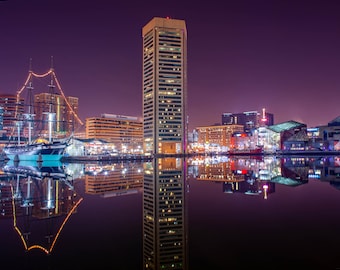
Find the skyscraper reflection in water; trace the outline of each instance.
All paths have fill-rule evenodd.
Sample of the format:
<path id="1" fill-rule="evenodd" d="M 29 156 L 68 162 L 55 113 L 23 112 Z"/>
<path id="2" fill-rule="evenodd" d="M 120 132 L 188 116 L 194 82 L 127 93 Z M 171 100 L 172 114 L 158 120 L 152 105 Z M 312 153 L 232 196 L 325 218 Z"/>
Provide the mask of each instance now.
<path id="1" fill-rule="evenodd" d="M 186 202 L 185 198 L 186 190 L 185 186 L 186 179 L 185 160 L 177 158 L 165 158 L 161 159 L 155 159 L 151 162 L 144 163 L 144 181 L 143 204 L 143 265 L 144 269 L 187 269 L 187 261 Z"/>

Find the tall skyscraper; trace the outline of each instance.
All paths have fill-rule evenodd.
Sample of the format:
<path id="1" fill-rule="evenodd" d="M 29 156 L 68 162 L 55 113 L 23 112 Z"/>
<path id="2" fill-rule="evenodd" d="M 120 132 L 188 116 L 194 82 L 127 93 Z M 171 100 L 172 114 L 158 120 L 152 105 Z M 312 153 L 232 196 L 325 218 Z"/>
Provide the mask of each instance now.
<path id="1" fill-rule="evenodd" d="M 186 152 L 186 110 L 187 88 L 187 33 L 185 21 L 183 20 L 155 17 L 142 28 L 143 46 L 143 122 L 144 126 L 143 139 L 144 154 L 180 154 Z"/>

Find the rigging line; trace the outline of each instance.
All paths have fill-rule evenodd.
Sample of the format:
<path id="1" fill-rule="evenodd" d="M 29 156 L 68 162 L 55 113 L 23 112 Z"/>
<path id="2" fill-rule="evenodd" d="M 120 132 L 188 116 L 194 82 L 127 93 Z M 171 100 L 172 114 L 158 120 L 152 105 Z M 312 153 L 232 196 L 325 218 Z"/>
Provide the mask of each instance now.
<path id="1" fill-rule="evenodd" d="M 80 198 L 72 208 L 65 218 L 60 227 L 50 247 L 49 252 L 50 253 L 51 253 L 58 238 L 63 228 L 70 217 L 78 206 L 83 200 L 83 198 Z"/>
<path id="2" fill-rule="evenodd" d="M 82 125 L 83 125 L 83 123 L 76 113 L 75 113 L 68 100 L 67 100 L 63 91 L 58 80 L 54 71 L 52 71 L 52 73 L 57 84 L 59 90 L 63 97 L 65 101 L 72 113 L 76 118 L 78 122 Z"/>
<path id="3" fill-rule="evenodd" d="M 43 74 L 39 74 L 32 72 L 32 75 L 37 78 L 40 78 L 45 77 L 50 74 L 54 72 L 53 71 L 51 68 L 50 70 Z"/>
<path id="4" fill-rule="evenodd" d="M 15 113 L 15 118 L 17 118 L 19 108 L 20 96 L 20 95 L 25 88 L 26 88 L 28 83 L 32 78 L 32 76 L 33 76 L 37 78 L 42 78 L 52 74 L 52 75 L 56 82 L 59 90 L 67 105 L 71 112 L 76 118 L 79 124 L 84 125 L 84 124 L 79 117 L 75 112 L 66 97 L 57 78 L 53 68 L 51 68 L 48 72 L 41 74 L 40 74 L 33 72 L 30 68 L 29 74 L 23 86 L 17 93 L 17 101 Z"/>
<path id="5" fill-rule="evenodd" d="M 17 116 L 19 108 L 20 99 L 20 95 L 25 88 L 26 88 L 28 83 L 31 79 L 32 75 L 32 72 L 30 71 L 28 76 L 24 84 L 21 89 L 17 92 L 16 101 L 16 108 L 14 117 L 17 118 Z"/>

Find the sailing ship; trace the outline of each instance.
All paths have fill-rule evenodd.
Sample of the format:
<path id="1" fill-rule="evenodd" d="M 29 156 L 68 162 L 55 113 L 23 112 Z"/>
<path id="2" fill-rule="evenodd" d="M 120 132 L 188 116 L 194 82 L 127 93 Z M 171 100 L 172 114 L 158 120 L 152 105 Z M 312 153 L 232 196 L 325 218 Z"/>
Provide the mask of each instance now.
<path id="1" fill-rule="evenodd" d="M 9 160 L 28 161 L 57 161 L 61 160 L 61 159 L 64 154 L 66 148 L 69 144 L 70 138 L 62 140 L 49 142 L 45 140 L 37 140 L 31 143 L 23 144 L 12 145 L 8 145 L 4 146 L 3 150 L 5 154 Z"/>
<path id="2" fill-rule="evenodd" d="M 33 76 L 40 77 L 44 76 L 33 73 L 30 66 L 29 76 L 24 86 L 17 94 L 17 104 L 20 104 L 20 94 L 25 87 L 28 91 L 29 106 L 27 104 L 28 112 L 26 113 L 16 115 L 17 120 L 17 141 L 9 143 L 8 145 L 4 146 L 3 151 L 9 160 L 22 161 L 58 161 L 63 157 L 66 147 L 70 144 L 72 136 L 60 139 L 52 138 L 52 134 L 55 120 L 55 113 L 51 111 L 53 110 L 53 104 L 44 104 L 49 106 L 49 111 L 45 113 L 48 125 L 48 141 L 45 137 L 32 140 L 32 130 L 37 127 L 37 122 L 42 121 L 42 119 L 34 119 L 34 111 L 32 93 L 33 86 L 32 85 L 32 80 Z M 58 85 L 53 68 L 53 67 L 44 75 L 51 75 L 51 80 L 49 85 L 51 97 L 53 95 L 54 81 L 55 79 Z M 20 128 L 26 125 L 28 133 L 28 140 L 25 142 L 21 142 L 20 137 Z"/>

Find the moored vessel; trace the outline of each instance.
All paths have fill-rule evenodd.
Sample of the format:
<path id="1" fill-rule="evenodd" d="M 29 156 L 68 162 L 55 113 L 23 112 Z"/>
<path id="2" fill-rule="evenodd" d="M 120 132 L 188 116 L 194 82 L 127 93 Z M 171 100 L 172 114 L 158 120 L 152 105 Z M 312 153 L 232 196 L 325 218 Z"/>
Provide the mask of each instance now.
<path id="1" fill-rule="evenodd" d="M 72 135 L 66 136 L 66 130 L 61 128 L 62 124 L 60 118 L 61 111 L 64 110 L 60 106 L 60 100 L 55 98 L 54 88 L 57 86 L 62 98 L 64 98 L 66 104 L 74 116 L 75 113 L 65 98 L 65 96 L 62 92 L 54 71 L 53 66 L 46 74 L 37 74 L 32 71 L 30 66 L 29 75 L 23 87 L 18 91 L 14 121 L 10 138 L 15 138 L 5 145 L 2 150 L 5 155 L 9 160 L 20 161 L 57 161 L 62 158 L 67 147 L 70 143 Z M 48 84 L 49 89 L 48 100 L 44 100 L 33 104 L 33 97 L 32 93 L 33 89 L 33 77 L 42 78 L 50 76 L 50 80 Z M 24 88 L 28 90 L 28 96 L 26 100 L 27 104 L 23 104 L 20 95 Z"/>

